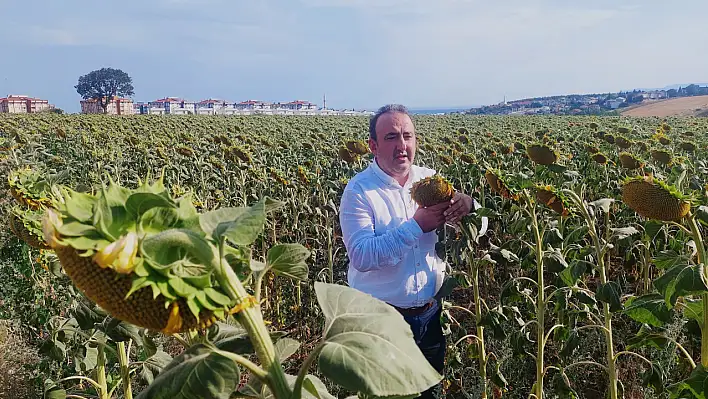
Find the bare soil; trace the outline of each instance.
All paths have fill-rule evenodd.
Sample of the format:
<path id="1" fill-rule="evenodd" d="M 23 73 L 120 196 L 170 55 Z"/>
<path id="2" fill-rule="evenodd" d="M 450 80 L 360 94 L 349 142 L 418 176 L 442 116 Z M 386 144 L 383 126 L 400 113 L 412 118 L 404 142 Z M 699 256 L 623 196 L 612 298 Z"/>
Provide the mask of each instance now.
<path id="1" fill-rule="evenodd" d="M 685 97 L 666 100 L 662 100 L 649 103 L 622 112 L 622 116 L 645 117 L 654 116 L 658 117 L 679 116 L 697 116 L 704 115 L 708 109 L 708 96 L 696 96 L 694 97 Z"/>

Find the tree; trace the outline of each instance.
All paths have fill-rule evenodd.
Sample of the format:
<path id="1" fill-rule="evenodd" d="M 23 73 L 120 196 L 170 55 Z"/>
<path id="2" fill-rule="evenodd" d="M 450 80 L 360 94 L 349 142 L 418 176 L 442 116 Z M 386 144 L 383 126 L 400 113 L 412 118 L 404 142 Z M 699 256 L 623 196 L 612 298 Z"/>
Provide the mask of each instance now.
<path id="1" fill-rule="evenodd" d="M 80 77 L 75 88 L 84 100 L 92 99 L 96 99 L 99 103 L 103 110 L 104 114 L 107 113 L 108 104 L 117 96 L 130 96 L 134 95 L 134 89 L 132 83 L 132 78 L 126 73 L 119 69 L 107 68 L 93 71 L 86 75 Z"/>

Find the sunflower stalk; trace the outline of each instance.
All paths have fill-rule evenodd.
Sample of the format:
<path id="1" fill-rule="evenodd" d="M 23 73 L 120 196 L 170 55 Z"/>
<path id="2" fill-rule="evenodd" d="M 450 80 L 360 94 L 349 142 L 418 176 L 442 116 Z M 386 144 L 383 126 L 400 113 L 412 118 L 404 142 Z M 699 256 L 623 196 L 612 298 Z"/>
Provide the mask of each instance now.
<path id="1" fill-rule="evenodd" d="M 609 379 L 609 387 L 610 399 L 618 399 L 618 376 L 617 374 L 613 340 L 612 323 L 612 315 L 609 308 L 609 304 L 603 301 L 604 330 L 606 341 L 607 370 Z M 587 208 L 576 192 L 569 190 L 564 190 L 573 201 L 575 205 L 580 211 L 588 226 L 588 231 L 593 241 L 595 249 L 598 269 L 600 280 L 603 285 L 607 283 L 607 279 L 605 261 L 605 254 L 593 219 L 590 215 Z M 609 239 L 610 230 L 609 225 L 609 212 L 604 212 L 605 230 L 605 242 Z"/>
<path id="2" fill-rule="evenodd" d="M 538 217 L 536 210 L 536 205 L 529 195 L 528 191 L 524 190 L 524 194 L 531 222 L 531 226 L 534 237 L 537 274 L 537 289 L 536 312 L 537 342 L 536 365 L 536 381 L 534 385 L 535 391 L 532 395 L 538 399 L 543 399 L 544 370 L 545 330 L 545 307 L 546 303 L 545 296 L 545 289 L 543 271 L 543 242 L 539 228 Z"/>
<path id="3" fill-rule="evenodd" d="M 108 388 L 106 376 L 106 361 L 105 352 L 103 346 L 98 345 L 97 349 L 98 351 L 97 356 L 96 377 L 96 381 L 98 384 L 97 390 L 99 395 L 99 399 L 109 399 L 108 392 Z"/>
<path id="4" fill-rule="evenodd" d="M 703 266 L 703 272 L 705 276 L 708 276 L 708 264 L 706 264 L 706 250 L 702 239 L 702 235 L 697 223 L 694 215 L 689 211 L 686 217 L 697 249 L 698 263 Z M 703 327 L 701 331 L 701 363 L 704 368 L 708 366 L 708 293 L 704 293 L 702 296 L 703 310 Z"/>
<path id="5" fill-rule="evenodd" d="M 125 342 L 123 341 L 117 343 L 118 354 L 118 358 L 123 389 L 125 399 L 133 399 L 131 381 L 130 382 L 129 359 L 128 360 L 129 353 L 126 351 Z"/>

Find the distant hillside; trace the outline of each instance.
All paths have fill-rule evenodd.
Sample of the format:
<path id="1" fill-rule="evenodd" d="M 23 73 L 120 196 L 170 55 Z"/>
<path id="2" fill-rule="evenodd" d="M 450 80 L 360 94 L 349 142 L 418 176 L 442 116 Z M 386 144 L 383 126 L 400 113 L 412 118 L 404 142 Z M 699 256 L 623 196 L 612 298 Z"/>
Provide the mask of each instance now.
<path id="1" fill-rule="evenodd" d="M 654 116 L 660 117 L 677 116 L 704 116 L 708 115 L 708 96 L 697 96 L 693 97 L 684 97 L 658 101 L 653 102 L 640 105 L 626 111 L 622 112 L 622 116 L 635 116 L 639 117 Z"/>

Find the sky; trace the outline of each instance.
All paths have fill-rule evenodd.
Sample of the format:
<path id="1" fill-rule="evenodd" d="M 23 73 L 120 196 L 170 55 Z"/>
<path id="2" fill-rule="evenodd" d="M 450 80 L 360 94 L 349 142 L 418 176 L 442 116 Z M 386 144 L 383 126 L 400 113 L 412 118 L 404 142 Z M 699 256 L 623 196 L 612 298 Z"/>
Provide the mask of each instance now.
<path id="1" fill-rule="evenodd" d="M 0 0 L 0 95 L 21 94 L 42 98 L 71 113 L 80 111 L 79 97 L 74 87 L 79 77 L 103 66 L 121 69 L 132 76 L 136 101 L 149 101 L 169 96 L 197 100 L 212 98 L 239 101 L 250 99 L 285 102 L 300 99 L 321 104 L 325 93 L 328 108 L 374 109 L 386 103 L 401 103 L 413 108 L 470 107 L 529 97 L 576 93 L 595 93 L 708 81 L 708 31 L 705 27 L 708 0 L 603 0 L 587 1 L 565 0 L 250 0 L 125 0 L 119 1 L 47 0 L 30 1 Z"/>

